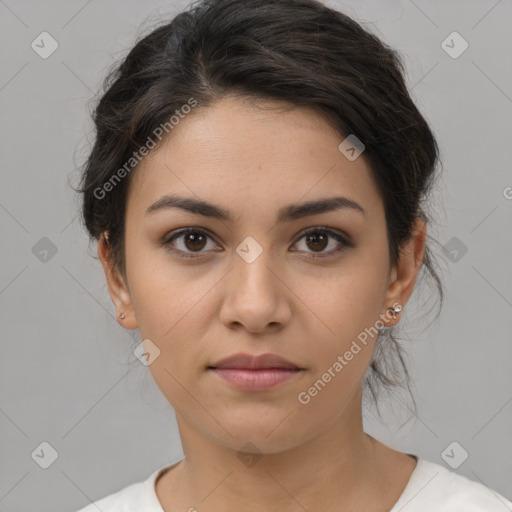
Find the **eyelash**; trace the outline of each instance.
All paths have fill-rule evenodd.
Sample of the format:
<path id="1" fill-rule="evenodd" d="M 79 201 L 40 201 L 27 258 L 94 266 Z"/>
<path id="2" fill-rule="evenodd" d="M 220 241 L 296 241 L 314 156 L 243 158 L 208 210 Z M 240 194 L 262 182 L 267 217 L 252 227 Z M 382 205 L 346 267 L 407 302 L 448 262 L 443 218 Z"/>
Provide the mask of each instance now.
<path id="1" fill-rule="evenodd" d="M 326 253 L 319 254 L 311 253 L 310 259 L 319 259 L 333 257 L 338 253 L 354 246 L 352 242 L 340 234 L 327 227 L 319 226 L 320 227 L 311 228 L 301 233 L 297 243 L 308 235 L 316 233 L 323 233 L 333 238 L 340 243 L 339 247 Z M 162 243 L 166 250 L 176 254 L 178 257 L 186 259 L 194 259 L 202 257 L 202 252 L 188 252 L 173 248 L 171 244 L 175 239 L 191 233 L 199 234 L 209 238 L 212 238 L 207 232 L 199 228 L 186 228 L 172 234 L 172 236 L 166 237 Z"/>

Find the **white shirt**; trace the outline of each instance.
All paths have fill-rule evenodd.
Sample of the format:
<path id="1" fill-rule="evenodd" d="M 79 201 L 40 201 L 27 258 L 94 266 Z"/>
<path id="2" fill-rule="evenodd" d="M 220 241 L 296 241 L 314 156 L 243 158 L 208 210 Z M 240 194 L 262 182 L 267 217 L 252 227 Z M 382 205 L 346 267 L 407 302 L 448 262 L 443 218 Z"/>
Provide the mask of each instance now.
<path id="1" fill-rule="evenodd" d="M 416 466 L 401 496 L 389 512 L 512 512 L 512 502 L 479 482 L 473 481 L 440 465 L 418 457 Z M 156 480 L 160 474 L 176 464 L 155 470 L 146 480 L 132 484 L 81 509 L 76 512 L 130 512 L 164 512 L 156 494 L 155 487 Z"/>

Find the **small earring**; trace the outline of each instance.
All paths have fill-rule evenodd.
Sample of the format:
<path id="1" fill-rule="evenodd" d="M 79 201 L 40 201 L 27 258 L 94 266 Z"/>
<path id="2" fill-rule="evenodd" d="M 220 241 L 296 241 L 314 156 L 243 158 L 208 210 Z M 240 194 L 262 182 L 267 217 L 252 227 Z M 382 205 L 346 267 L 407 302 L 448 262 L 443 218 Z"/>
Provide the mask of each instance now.
<path id="1" fill-rule="evenodd" d="M 395 319 L 396 319 L 396 313 L 398 313 L 402 310 L 402 306 L 400 304 L 396 304 L 392 307 L 387 309 L 392 313 L 392 318 Z"/>
<path id="2" fill-rule="evenodd" d="M 123 313 L 122 312 L 119 316 L 120 319 L 124 319 L 125 318 L 125 314 Z"/>

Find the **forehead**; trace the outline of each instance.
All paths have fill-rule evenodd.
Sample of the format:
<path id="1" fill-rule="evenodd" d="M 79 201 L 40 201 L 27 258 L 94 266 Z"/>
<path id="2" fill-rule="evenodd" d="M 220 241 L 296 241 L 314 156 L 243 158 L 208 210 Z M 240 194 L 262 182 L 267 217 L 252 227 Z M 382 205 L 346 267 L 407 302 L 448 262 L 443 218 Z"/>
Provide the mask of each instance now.
<path id="1" fill-rule="evenodd" d="M 232 211 L 253 209 L 253 213 L 261 213 L 270 208 L 277 211 L 281 205 L 341 194 L 369 206 L 380 199 L 364 154 L 351 162 L 337 148 L 344 139 L 320 114 L 309 108 L 294 108 L 283 102 L 263 102 L 256 104 L 233 97 L 228 97 L 207 108 L 199 108 L 182 119 L 156 149 L 149 153 L 133 173 L 128 202 L 130 210 L 136 210 L 138 216 L 164 194 L 176 193 L 222 203 Z"/>

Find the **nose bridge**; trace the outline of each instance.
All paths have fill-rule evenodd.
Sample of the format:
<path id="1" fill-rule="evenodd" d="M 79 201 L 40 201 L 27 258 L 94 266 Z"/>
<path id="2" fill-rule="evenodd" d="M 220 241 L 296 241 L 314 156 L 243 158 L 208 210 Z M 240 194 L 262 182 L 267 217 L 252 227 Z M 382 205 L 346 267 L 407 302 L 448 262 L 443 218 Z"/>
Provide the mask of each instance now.
<path id="1" fill-rule="evenodd" d="M 237 247 L 226 295 L 221 310 L 221 319 L 226 325 L 235 323 L 243 325 L 251 332 L 256 332 L 264 330 L 266 326 L 283 326 L 291 319 L 291 306 L 286 299 L 286 289 L 275 274 L 279 272 L 277 262 L 278 258 L 274 258 L 269 245 L 265 243 L 265 248 L 256 238 L 248 235 Z M 269 236 L 264 240 L 270 240 Z"/>
<path id="2" fill-rule="evenodd" d="M 276 278 L 272 279 L 274 273 L 270 270 L 275 266 L 272 260 L 272 251 L 269 245 L 263 245 L 262 236 L 258 237 L 260 242 L 254 237 L 248 235 L 236 248 L 237 259 L 235 257 L 235 263 L 237 278 L 240 279 L 239 284 L 242 283 L 250 288 L 251 293 L 259 293 L 273 287 L 272 285 Z"/>

